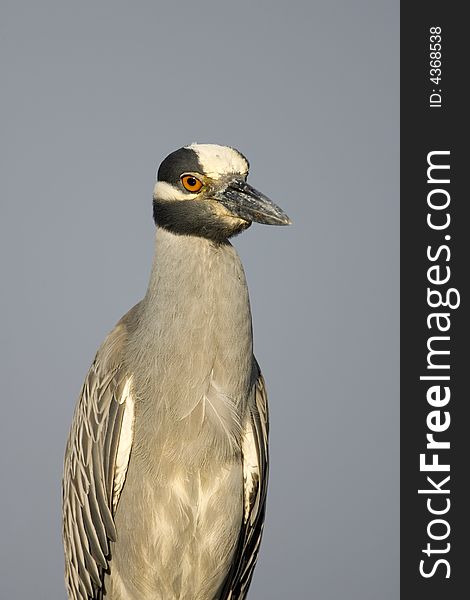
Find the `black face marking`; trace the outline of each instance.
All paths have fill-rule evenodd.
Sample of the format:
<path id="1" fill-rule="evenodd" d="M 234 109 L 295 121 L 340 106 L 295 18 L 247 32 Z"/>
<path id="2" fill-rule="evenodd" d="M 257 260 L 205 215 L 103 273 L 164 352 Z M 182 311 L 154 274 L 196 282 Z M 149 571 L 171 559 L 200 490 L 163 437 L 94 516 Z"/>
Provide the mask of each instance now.
<path id="1" fill-rule="evenodd" d="M 215 213 L 208 202 L 195 200 L 171 201 L 160 201 L 153 199 L 153 214 L 155 223 L 173 233 L 181 235 L 192 235 L 209 239 L 220 243 L 237 234 L 250 226 L 252 222 L 237 220 L 232 223 L 221 220 L 219 215 Z"/>
<path id="2" fill-rule="evenodd" d="M 202 173 L 202 167 L 198 159 L 197 153 L 192 148 L 182 148 L 170 154 L 165 158 L 158 169 L 157 180 L 166 182 L 171 184 L 175 184 L 179 182 L 181 174 L 187 172 L 191 172 Z"/>

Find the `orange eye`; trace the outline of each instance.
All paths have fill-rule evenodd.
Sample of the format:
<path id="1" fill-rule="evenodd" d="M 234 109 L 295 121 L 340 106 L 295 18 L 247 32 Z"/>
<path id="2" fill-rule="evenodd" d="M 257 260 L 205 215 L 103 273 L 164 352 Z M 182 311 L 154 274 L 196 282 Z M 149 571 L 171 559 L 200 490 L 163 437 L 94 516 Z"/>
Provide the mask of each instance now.
<path id="1" fill-rule="evenodd" d="M 203 186 L 203 183 L 197 178 L 193 175 L 187 174 L 181 176 L 181 180 L 182 184 L 187 191 L 194 193 L 198 192 Z"/>

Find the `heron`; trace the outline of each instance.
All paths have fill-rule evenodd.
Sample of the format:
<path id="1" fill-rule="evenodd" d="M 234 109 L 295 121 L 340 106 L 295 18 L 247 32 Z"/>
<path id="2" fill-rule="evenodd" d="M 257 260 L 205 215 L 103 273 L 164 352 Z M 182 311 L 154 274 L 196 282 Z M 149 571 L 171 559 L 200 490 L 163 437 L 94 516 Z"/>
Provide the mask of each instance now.
<path id="1" fill-rule="evenodd" d="M 289 217 L 266 196 L 246 182 L 250 164 L 240 152 L 231 147 L 212 144 L 192 144 L 170 153 L 159 166 L 153 194 L 153 215 L 156 226 L 155 254 L 145 297 L 124 315 L 100 346 L 81 389 L 66 446 L 63 481 L 63 534 L 66 584 L 69 600 L 243 600 L 247 594 L 257 559 L 264 523 L 268 469 L 268 409 L 265 382 L 253 353 L 252 323 L 247 285 L 241 261 L 229 239 L 247 229 L 253 222 L 274 225 L 290 225 Z"/>

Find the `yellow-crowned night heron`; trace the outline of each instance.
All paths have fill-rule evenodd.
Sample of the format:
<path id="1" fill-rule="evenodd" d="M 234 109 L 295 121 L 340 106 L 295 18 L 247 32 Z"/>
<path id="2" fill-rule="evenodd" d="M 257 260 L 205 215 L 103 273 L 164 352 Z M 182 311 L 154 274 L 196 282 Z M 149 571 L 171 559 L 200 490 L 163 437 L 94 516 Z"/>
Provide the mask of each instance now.
<path id="1" fill-rule="evenodd" d="M 120 320 L 99 349 L 81 390 L 66 449 L 63 486 L 63 529 L 66 564 L 66 583 L 70 599 L 147 600 L 230 600 L 245 599 L 256 561 L 263 527 L 268 469 L 267 447 L 268 431 L 267 403 L 264 382 L 252 352 L 252 327 L 247 286 L 240 259 L 228 239 L 256 222 L 279 225 L 291 223 L 284 212 L 246 182 L 249 165 L 243 155 L 230 147 L 194 144 L 171 153 L 160 166 L 153 196 L 154 218 L 157 226 L 155 259 L 146 296 Z"/>

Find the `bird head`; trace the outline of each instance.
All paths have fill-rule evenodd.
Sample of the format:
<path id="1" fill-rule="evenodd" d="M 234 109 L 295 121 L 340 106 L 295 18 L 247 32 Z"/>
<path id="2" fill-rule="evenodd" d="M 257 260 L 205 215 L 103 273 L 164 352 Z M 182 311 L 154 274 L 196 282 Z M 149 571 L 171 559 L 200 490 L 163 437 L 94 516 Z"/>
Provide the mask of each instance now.
<path id="1" fill-rule="evenodd" d="M 208 144 L 193 144 L 175 151 L 165 158 L 159 167 L 153 197 L 153 211 L 155 223 L 177 234 L 186 235 L 194 235 L 211 239 L 215 241 L 222 241 L 242 231 L 255 222 L 273 225 L 287 225 L 291 223 L 287 215 L 267 197 L 246 182 L 249 166 L 247 159 L 238 151 L 230 147 Z"/>

